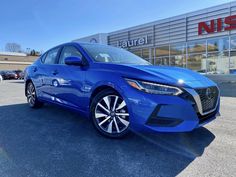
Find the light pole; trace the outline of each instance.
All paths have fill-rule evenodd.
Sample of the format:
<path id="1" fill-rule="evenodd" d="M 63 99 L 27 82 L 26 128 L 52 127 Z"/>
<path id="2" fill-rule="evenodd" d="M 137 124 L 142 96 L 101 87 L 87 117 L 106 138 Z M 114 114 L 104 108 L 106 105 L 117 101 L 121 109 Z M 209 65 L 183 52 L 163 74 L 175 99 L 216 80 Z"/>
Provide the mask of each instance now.
<path id="1" fill-rule="evenodd" d="M 30 48 L 26 48 L 27 55 L 28 54 L 30 54 Z"/>

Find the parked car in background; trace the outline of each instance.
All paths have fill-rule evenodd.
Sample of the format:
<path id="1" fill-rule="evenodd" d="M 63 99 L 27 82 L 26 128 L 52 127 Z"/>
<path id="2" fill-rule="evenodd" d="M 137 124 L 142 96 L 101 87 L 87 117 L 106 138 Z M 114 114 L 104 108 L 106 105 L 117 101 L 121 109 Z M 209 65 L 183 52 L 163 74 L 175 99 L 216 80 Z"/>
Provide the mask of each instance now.
<path id="1" fill-rule="evenodd" d="M 9 80 L 13 79 L 17 79 L 17 74 L 15 72 L 11 71 L 6 71 L 6 74 Z"/>
<path id="2" fill-rule="evenodd" d="M 0 74 L 2 78 L 2 80 L 6 80 L 7 79 L 6 72 L 7 71 L 0 71 Z"/>
<path id="3" fill-rule="evenodd" d="M 22 75 L 23 71 L 21 70 L 13 70 L 13 72 L 17 75 L 17 79 L 22 79 Z"/>
<path id="4" fill-rule="evenodd" d="M 0 71 L 0 75 L 2 76 L 3 80 L 17 79 L 17 74 L 12 71 Z"/>

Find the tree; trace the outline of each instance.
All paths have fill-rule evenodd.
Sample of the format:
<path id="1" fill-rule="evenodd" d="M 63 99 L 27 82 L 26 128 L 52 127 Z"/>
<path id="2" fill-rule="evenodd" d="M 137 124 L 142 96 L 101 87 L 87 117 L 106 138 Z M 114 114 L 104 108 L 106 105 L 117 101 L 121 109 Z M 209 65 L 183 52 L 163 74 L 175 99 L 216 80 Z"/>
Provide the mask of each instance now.
<path id="1" fill-rule="evenodd" d="M 41 54 L 42 53 L 34 49 L 30 51 L 29 55 L 32 56 L 40 56 Z"/>
<path id="2" fill-rule="evenodd" d="M 30 53 L 31 56 L 35 56 L 36 54 L 35 50 L 32 50 Z"/>
<path id="3" fill-rule="evenodd" d="M 16 43 L 7 43 L 5 46 L 5 50 L 9 52 L 21 52 L 21 45 L 20 45 Z"/>

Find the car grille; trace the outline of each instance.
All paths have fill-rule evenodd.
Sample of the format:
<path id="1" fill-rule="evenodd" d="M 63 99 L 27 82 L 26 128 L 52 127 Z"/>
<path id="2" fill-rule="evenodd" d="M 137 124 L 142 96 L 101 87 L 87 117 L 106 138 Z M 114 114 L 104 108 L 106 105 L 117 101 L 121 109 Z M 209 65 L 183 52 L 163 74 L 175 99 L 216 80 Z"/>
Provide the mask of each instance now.
<path id="1" fill-rule="evenodd" d="M 204 88 L 196 89 L 196 92 L 199 94 L 202 106 L 203 113 L 209 112 L 209 111 L 213 110 L 216 106 L 218 100 L 219 92 L 218 88 L 216 87 L 207 87 L 209 88 Z"/>

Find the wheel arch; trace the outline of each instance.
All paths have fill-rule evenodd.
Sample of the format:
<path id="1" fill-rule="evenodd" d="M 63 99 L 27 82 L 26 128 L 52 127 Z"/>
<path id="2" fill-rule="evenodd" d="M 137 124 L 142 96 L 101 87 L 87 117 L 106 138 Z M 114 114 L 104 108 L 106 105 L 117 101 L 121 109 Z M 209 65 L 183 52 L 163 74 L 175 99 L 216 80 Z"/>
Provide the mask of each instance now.
<path id="1" fill-rule="evenodd" d="M 118 89 L 111 85 L 101 85 L 97 87 L 92 91 L 91 97 L 90 95 L 89 106 L 90 108 L 93 99 L 97 94 L 104 90 L 113 90 L 114 91 L 121 96 L 122 96 L 119 90 L 120 89 Z"/>

